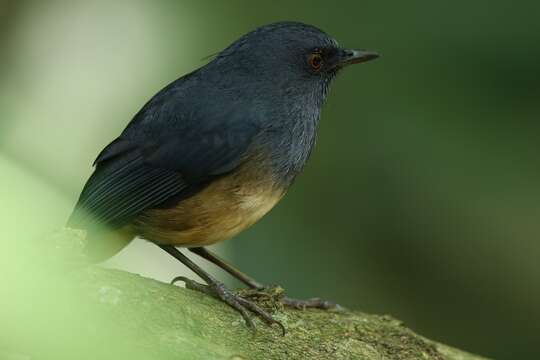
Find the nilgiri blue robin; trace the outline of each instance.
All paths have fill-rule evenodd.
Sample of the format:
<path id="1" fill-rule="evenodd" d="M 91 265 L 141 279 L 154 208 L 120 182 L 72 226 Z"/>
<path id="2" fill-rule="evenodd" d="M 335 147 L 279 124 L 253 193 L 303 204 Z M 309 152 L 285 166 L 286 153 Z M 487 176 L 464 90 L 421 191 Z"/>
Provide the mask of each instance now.
<path id="1" fill-rule="evenodd" d="M 284 195 L 304 166 L 314 146 L 320 114 L 331 83 L 340 70 L 348 65 L 364 62 L 379 57 L 374 51 L 342 49 L 334 39 L 316 27 L 296 22 L 280 22 L 261 27 L 243 36 L 200 68 L 176 80 L 157 93 L 134 117 L 119 137 L 103 149 L 95 161 L 95 170 L 87 182 L 68 222 L 69 227 L 87 230 L 88 255 L 97 262 L 109 258 L 137 236 L 154 243 L 183 263 L 203 279 L 207 286 L 181 277 L 189 287 L 210 293 L 240 312 L 248 325 L 254 326 L 249 312 L 257 314 L 268 323 L 279 323 L 255 303 L 232 292 L 180 252 L 177 247 L 185 248 L 214 263 L 252 288 L 263 288 L 258 283 L 208 251 L 204 247 L 230 238 L 252 225 L 268 212 Z M 297 307 L 328 307 L 330 303 L 317 299 L 295 300 L 283 297 L 285 304 Z"/>

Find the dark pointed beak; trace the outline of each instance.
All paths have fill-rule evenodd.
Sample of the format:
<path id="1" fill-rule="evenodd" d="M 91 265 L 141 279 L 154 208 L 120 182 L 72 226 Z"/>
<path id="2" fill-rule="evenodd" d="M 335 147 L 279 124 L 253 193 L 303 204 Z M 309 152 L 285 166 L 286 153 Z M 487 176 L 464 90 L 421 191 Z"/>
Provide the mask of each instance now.
<path id="1" fill-rule="evenodd" d="M 341 51 L 340 62 L 341 66 L 344 66 L 352 64 L 356 64 L 365 62 L 379 58 L 381 55 L 376 52 L 365 50 L 342 49 Z"/>

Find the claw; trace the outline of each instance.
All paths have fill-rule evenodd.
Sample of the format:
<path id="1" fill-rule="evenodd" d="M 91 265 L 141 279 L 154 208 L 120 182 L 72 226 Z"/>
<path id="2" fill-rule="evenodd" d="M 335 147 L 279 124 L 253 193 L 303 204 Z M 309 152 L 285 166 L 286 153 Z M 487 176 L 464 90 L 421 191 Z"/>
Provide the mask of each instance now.
<path id="1" fill-rule="evenodd" d="M 276 320 L 270 315 L 256 304 L 238 295 L 237 299 L 242 305 L 258 315 L 269 325 L 271 326 L 275 324 L 279 326 L 282 332 L 282 336 L 286 336 L 286 329 L 284 325 L 280 321 Z"/>
<path id="2" fill-rule="evenodd" d="M 212 290 L 208 285 L 202 284 L 195 281 L 182 276 L 177 276 L 179 277 L 175 277 L 171 282 L 171 285 L 173 285 L 180 281 L 185 283 L 185 287 L 188 289 L 201 292 L 206 294 L 217 298 Z"/>
<path id="3" fill-rule="evenodd" d="M 171 285 L 181 281 L 185 283 L 186 288 L 204 293 L 224 302 L 240 313 L 247 326 L 253 330 L 257 330 L 249 311 L 259 316 L 266 324 L 270 325 L 277 324 L 281 329 L 282 335 L 285 336 L 286 332 L 285 326 L 280 322 L 276 320 L 267 312 L 260 307 L 255 303 L 236 294 L 227 289 L 222 283 L 218 282 L 212 283 L 208 285 L 201 284 L 195 281 L 182 276 L 178 276 L 171 281 Z"/>
<path id="4" fill-rule="evenodd" d="M 303 300 L 294 299 L 287 297 L 283 297 L 281 300 L 284 305 L 290 307 L 301 310 L 305 310 L 307 308 L 315 308 L 325 310 L 335 310 L 339 311 L 343 309 L 340 305 L 329 301 L 318 298 L 314 298 Z"/>

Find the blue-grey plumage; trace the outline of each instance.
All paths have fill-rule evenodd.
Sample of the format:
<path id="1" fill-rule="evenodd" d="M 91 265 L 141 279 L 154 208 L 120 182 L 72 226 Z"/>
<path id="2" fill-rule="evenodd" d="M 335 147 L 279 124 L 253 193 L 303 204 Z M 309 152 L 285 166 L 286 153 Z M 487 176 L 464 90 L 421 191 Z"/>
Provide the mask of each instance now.
<path id="1" fill-rule="evenodd" d="M 100 232 L 88 241 L 104 241 L 103 231 L 122 229 L 125 240 L 139 235 L 157 243 L 185 246 L 202 246 L 231 237 L 256 221 L 274 206 L 303 168 L 314 146 L 320 113 L 331 81 L 344 65 L 370 60 L 378 56 L 371 52 L 341 49 L 335 40 L 315 27 L 299 23 L 285 22 L 265 26 L 243 36 L 201 68 L 175 81 L 156 94 L 135 116 L 120 136 L 102 151 L 96 160 L 96 169 L 86 184 L 68 226 L 87 229 L 91 235 Z"/>

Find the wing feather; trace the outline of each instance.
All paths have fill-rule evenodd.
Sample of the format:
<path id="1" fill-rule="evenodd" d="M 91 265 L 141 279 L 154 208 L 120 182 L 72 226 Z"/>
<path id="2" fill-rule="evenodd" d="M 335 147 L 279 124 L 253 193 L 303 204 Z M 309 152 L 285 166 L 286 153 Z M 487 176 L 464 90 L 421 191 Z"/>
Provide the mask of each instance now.
<path id="1" fill-rule="evenodd" d="M 250 116 L 242 107 L 233 102 L 225 104 L 217 101 L 203 107 L 189 105 L 194 95 L 182 89 L 186 80 L 194 77 L 192 73 L 165 88 L 143 107 L 120 136 L 106 147 L 96 159 L 94 172 L 87 182 L 67 225 L 72 227 L 88 229 L 94 227 L 119 228 L 129 223 L 145 210 L 161 206 L 172 199 L 178 201 L 199 191 L 216 178 L 233 170 L 241 164 L 245 154 L 260 130 L 260 113 L 256 112 Z"/>
<path id="2" fill-rule="evenodd" d="M 111 171 L 111 164 L 98 165 L 94 173 L 87 183 L 80 197 L 77 205 L 68 223 L 70 227 L 82 228 L 86 229 L 96 227 L 118 228 L 129 223 L 131 219 L 147 208 L 158 206 L 170 197 L 181 193 L 187 186 L 180 174 L 169 170 L 152 168 L 147 165 L 139 158 Z"/>

